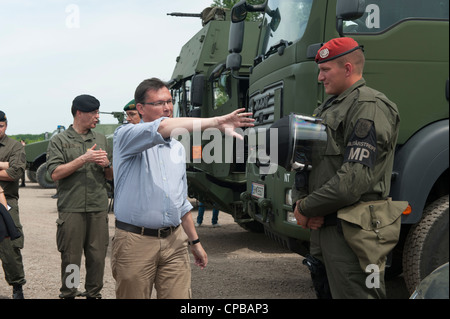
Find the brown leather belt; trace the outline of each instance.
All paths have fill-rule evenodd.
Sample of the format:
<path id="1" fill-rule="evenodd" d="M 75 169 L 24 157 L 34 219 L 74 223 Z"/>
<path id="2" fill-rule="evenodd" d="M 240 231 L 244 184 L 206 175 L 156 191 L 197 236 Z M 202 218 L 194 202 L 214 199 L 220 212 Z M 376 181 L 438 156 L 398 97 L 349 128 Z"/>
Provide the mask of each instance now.
<path id="1" fill-rule="evenodd" d="M 115 222 L 115 226 L 119 229 L 130 232 L 138 234 L 147 236 L 151 236 L 161 238 L 165 238 L 172 234 L 179 226 L 173 227 L 169 227 L 157 229 L 153 229 L 142 227 L 137 226 L 126 223 L 116 220 Z"/>

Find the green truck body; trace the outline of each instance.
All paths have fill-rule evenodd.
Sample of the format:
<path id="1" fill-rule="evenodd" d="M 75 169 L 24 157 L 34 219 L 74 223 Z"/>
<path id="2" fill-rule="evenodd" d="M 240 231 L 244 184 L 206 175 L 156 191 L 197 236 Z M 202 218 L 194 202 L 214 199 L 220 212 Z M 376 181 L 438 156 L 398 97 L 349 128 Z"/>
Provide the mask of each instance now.
<path id="1" fill-rule="evenodd" d="M 240 23 L 238 19 L 248 12 L 264 11 L 258 47 L 250 79 L 248 94 L 248 110 L 253 111 L 257 128 L 267 128 L 278 119 L 291 113 L 311 115 L 314 109 L 326 99 L 322 84 L 318 82 L 318 68 L 314 60 L 317 51 L 324 42 L 339 36 L 351 37 L 364 47 L 366 58 L 364 77 L 368 85 L 384 93 L 398 105 L 401 121 L 390 194 L 394 200 L 407 200 L 413 209 L 410 214 L 402 216 L 401 239 L 388 260 L 393 274 L 403 271 L 407 286 L 411 289 L 435 268 L 448 261 L 448 232 L 449 98 L 449 2 L 436 0 L 431 1 L 345 0 L 267 0 L 262 6 L 252 6 L 241 0 L 233 9 L 233 22 Z M 290 193 L 293 183 L 294 173 L 279 167 L 271 174 L 261 174 L 261 162 L 249 159 L 259 156 L 250 152 L 246 168 L 247 190 L 241 194 L 244 213 L 263 225 L 267 234 L 287 247 L 301 254 L 307 253 L 310 232 L 297 225 L 292 210 Z M 237 65 L 227 65 L 232 69 L 237 69 Z M 233 36 L 242 37 L 237 31 Z M 233 55 L 240 54 L 239 49 Z"/>
<path id="2" fill-rule="evenodd" d="M 179 55 L 171 78 L 170 85 L 175 102 L 174 109 L 174 117 L 184 116 L 195 117 L 213 117 L 231 112 L 237 108 L 246 107 L 249 70 L 253 63 L 259 30 L 257 22 L 246 22 L 244 34 L 246 52 L 242 52 L 242 66 L 237 77 L 233 77 L 230 71 L 224 70 L 227 57 L 229 53 L 228 43 L 231 23 L 229 11 L 217 8 L 207 8 L 200 14 L 193 14 L 173 13 L 168 15 L 202 17 L 203 26 L 182 48 Z M 188 156 L 187 173 L 189 196 L 197 199 L 208 204 L 215 204 L 219 210 L 233 215 L 240 224 L 250 220 L 242 214 L 240 195 L 246 189 L 245 162 L 239 163 L 233 160 L 227 161 L 224 157 L 213 163 L 205 162 L 204 152 L 208 152 L 208 145 L 213 138 L 202 132 L 200 136 L 194 134 L 190 136 L 186 148 Z M 221 135 L 214 138 L 220 139 L 217 144 L 225 147 L 225 137 Z"/>

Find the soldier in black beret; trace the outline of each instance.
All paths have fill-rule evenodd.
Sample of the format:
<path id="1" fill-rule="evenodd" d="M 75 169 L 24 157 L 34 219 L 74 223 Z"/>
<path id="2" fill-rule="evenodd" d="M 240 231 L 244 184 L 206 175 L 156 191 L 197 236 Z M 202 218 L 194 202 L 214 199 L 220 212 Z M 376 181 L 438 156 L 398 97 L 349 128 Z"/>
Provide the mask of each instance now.
<path id="1" fill-rule="evenodd" d="M 0 122 L 7 122 L 6 116 L 4 112 L 2 111 L 0 111 Z"/>
<path id="2" fill-rule="evenodd" d="M 75 98 L 72 103 L 73 124 L 65 131 L 54 136 L 50 141 L 47 152 L 47 169 L 52 179 L 57 182 L 58 196 L 57 206 L 58 210 L 57 229 L 57 239 L 58 249 L 61 253 L 61 279 L 60 298 L 69 299 L 82 295 L 88 298 L 101 298 L 106 253 L 109 239 L 108 224 L 108 201 L 106 180 L 112 180 L 112 169 L 111 165 L 112 153 L 104 135 L 93 130 L 99 121 L 99 112 L 100 102 L 94 97 L 90 95 L 80 95 Z M 67 272 L 66 267 L 70 265 L 79 266 L 84 252 L 86 267 L 85 292 L 77 291 L 78 283 L 71 284 L 67 279 L 71 272 Z"/>
<path id="3" fill-rule="evenodd" d="M 85 95 L 80 95 L 75 98 L 72 103 L 72 114 L 75 116 L 76 111 L 78 110 L 82 112 L 92 112 L 98 110 L 100 106 L 100 102 L 94 97 L 93 96 L 84 94 Z"/>

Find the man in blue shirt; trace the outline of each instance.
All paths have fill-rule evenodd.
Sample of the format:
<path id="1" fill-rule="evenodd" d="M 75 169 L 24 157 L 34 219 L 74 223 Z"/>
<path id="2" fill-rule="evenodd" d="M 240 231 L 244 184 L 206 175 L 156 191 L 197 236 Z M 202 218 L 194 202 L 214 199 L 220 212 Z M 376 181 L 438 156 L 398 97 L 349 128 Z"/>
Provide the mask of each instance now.
<path id="1" fill-rule="evenodd" d="M 172 131 L 179 128 L 192 132 L 198 125 L 203 130 L 209 128 L 217 128 L 230 135 L 241 138 L 233 129 L 252 125 L 253 119 L 247 118 L 252 113 L 244 113 L 242 108 L 227 115 L 213 118 L 169 118 L 173 110 L 173 103 L 171 94 L 165 83 L 157 78 L 145 80 L 137 87 L 135 94 L 136 107 L 142 118 L 141 122 L 135 125 L 123 125 L 116 130 L 114 137 L 114 154 L 115 202 L 116 230 L 112 245 L 112 270 L 116 283 L 116 298 L 150 299 L 154 283 L 158 298 L 191 298 L 191 273 L 189 256 L 187 248 L 189 244 L 196 264 L 203 269 L 208 264 L 207 255 L 199 240 L 190 211 L 192 207 L 187 198 L 185 151 L 181 143 L 171 137 Z"/>

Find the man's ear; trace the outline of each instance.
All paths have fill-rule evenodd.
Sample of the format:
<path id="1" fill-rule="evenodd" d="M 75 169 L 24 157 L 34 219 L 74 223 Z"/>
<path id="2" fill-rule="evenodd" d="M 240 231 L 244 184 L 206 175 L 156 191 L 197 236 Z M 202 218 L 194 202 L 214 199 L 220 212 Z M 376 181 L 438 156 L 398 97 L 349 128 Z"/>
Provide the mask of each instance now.
<path id="1" fill-rule="evenodd" d="M 142 118 L 142 115 L 144 111 L 143 110 L 143 104 L 139 103 L 137 103 L 136 106 L 136 108 L 141 118 Z"/>
<path id="2" fill-rule="evenodd" d="M 350 77 L 353 73 L 354 69 L 354 67 L 350 62 L 346 62 L 348 63 L 345 63 L 344 67 L 345 69 L 345 73 L 346 77 Z"/>

